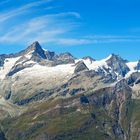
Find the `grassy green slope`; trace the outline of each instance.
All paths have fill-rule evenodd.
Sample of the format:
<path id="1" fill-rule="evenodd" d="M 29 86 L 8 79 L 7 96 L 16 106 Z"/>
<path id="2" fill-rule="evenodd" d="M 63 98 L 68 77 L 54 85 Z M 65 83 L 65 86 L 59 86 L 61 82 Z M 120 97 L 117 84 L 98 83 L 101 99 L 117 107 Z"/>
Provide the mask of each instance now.
<path id="1" fill-rule="evenodd" d="M 2 130 L 5 134 L 7 140 L 21 140 L 44 140 L 49 139 L 49 140 L 53 139 L 58 140 L 87 140 L 119 140 L 119 138 L 115 136 L 113 132 L 112 127 L 116 122 L 117 120 L 108 114 L 107 110 L 102 106 L 95 106 L 91 104 L 80 104 L 72 106 L 66 107 L 68 106 L 64 106 L 69 102 L 75 101 L 76 102 L 80 100 L 80 96 L 76 96 L 69 99 L 63 99 L 51 100 L 41 103 L 34 104 L 30 106 L 27 112 L 23 114 L 19 117 L 12 118 L 7 118 L 1 122 Z M 129 123 L 132 124 L 129 139 L 132 140 L 138 140 L 139 135 L 140 119 L 140 115 L 139 111 L 140 107 L 140 100 L 133 100 L 132 104 L 128 104 L 129 109 L 130 108 L 129 112 L 127 116 L 121 116 L 123 117 L 121 121 L 122 126 L 125 131 L 128 131 L 129 127 Z M 115 106 L 112 106 L 111 110 L 114 110 Z M 122 106 L 122 110 L 124 109 Z"/>

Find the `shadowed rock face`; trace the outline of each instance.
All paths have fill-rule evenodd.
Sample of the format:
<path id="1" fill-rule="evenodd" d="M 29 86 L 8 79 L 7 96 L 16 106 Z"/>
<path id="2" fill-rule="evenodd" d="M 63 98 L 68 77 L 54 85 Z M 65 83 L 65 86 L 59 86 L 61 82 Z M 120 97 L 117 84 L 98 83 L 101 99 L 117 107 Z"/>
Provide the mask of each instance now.
<path id="1" fill-rule="evenodd" d="M 108 60 L 107 59 L 107 64 L 111 67 L 113 71 L 118 73 L 120 75 L 124 77 L 130 70 L 126 64 L 126 60 L 124 60 L 118 56 L 113 54 L 112 53 L 112 57 Z"/>
<path id="2" fill-rule="evenodd" d="M 137 65 L 135 69 L 138 70 L 140 70 L 140 60 L 139 60 Z"/>
<path id="3" fill-rule="evenodd" d="M 8 76 L 12 76 L 16 73 L 26 68 L 29 68 L 33 66 L 35 64 L 27 64 L 25 65 L 21 64 L 17 64 L 19 65 L 15 65 L 10 71 L 7 75 Z"/>
<path id="4" fill-rule="evenodd" d="M 35 41 L 37 42 L 35 42 L 28 47 L 26 47 L 28 48 L 14 55 L 17 56 L 22 56 L 29 53 L 29 52 L 33 52 L 33 56 L 34 54 L 36 57 L 37 53 L 41 58 L 46 59 L 46 56 L 44 51 L 41 47 L 39 43 L 40 42 Z"/>
<path id="5" fill-rule="evenodd" d="M 1 68 L 4 64 L 4 60 L 6 59 L 2 56 L 0 56 L 0 66 Z"/>
<path id="6" fill-rule="evenodd" d="M 83 61 L 79 61 L 76 65 L 76 67 L 74 73 L 76 73 L 88 70 L 87 66 L 85 65 Z"/>
<path id="7" fill-rule="evenodd" d="M 34 50 L 33 51 L 32 55 L 33 53 L 33 56 L 37 56 L 37 55 L 44 59 L 46 59 L 47 58 L 44 51 L 41 47 L 39 43 L 38 42 L 34 42 L 29 48 L 26 48 L 30 51 Z"/>
<path id="8" fill-rule="evenodd" d="M 90 62 L 95 61 L 95 59 L 91 58 L 93 57 L 87 56 L 82 58 L 85 60 L 90 60 Z"/>
<path id="9" fill-rule="evenodd" d="M 59 56 L 58 54 L 57 61 L 61 61 L 59 62 L 66 64 L 70 63 L 74 63 L 75 62 L 75 58 L 69 53 L 61 53 Z"/>
<path id="10" fill-rule="evenodd" d="M 45 51 L 46 58 L 49 60 L 53 61 L 56 56 L 55 52 Z"/>
<path id="11" fill-rule="evenodd" d="M 127 77 L 127 83 L 132 86 L 135 84 L 133 83 L 135 83 L 139 80 L 140 76 L 140 73 L 138 72 L 134 72 L 136 73 L 132 73 L 128 79 Z"/>
<path id="12" fill-rule="evenodd" d="M 2 133 L 0 129 L 0 140 L 6 140 L 5 135 L 3 132 Z"/>

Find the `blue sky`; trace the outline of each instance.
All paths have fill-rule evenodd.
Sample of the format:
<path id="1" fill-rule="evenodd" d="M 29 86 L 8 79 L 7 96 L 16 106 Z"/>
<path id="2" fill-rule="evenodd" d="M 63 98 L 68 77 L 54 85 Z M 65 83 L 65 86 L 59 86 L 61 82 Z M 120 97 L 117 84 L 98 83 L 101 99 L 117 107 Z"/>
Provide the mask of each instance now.
<path id="1" fill-rule="evenodd" d="M 140 54 L 139 56 L 140 48 L 140 0 L 1 0 L 0 3 L 0 54 L 4 53 L 8 53 L 17 52 L 25 48 L 30 44 L 35 41 L 39 41 L 42 46 L 46 49 L 60 53 L 63 52 L 71 52 L 75 57 L 91 56 L 96 59 L 101 59 L 108 56 L 109 54 L 113 53 L 117 54 L 126 59 L 133 61 L 140 59 Z"/>

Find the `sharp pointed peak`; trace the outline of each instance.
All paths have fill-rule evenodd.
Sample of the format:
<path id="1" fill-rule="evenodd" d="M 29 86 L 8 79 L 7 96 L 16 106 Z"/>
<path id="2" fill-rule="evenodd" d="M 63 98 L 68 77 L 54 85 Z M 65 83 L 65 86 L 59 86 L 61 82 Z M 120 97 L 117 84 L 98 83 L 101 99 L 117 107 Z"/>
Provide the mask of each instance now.
<path id="1" fill-rule="evenodd" d="M 117 61 L 121 61 L 125 63 L 130 62 L 128 60 L 124 59 L 119 55 L 113 53 L 111 54 L 106 58 L 103 60 L 108 61 L 115 61 L 113 62 Z"/>
<path id="2" fill-rule="evenodd" d="M 41 44 L 37 41 L 35 41 L 31 44 L 37 45 Z"/>
<path id="3" fill-rule="evenodd" d="M 112 53 L 107 57 L 108 59 L 113 58 L 119 58 L 120 56 L 116 54 Z"/>
<path id="4" fill-rule="evenodd" d="M 25 49 L 16 54 L 18 56 L 28 55 L 28 54 L 32 55 L 37 54 L 43 58 L 46 58 L 45 53 L 44 55 L 44 51 L 38 41 L 36 41 L 34 42 Z"/>
<path id="5" fill-rule="evenodd" d="M 119 57 L 120 59 L 120 55 L 112 53 L 112 54 L 109 55 L 112 57 L 117 57 L 115 58 Z"/>
<path id="6" fill-rule="evenodd" d="M 86 57 L 81 58 L 85 60 L 96 61 L 96 60 L 89 56 L 84 56 Z"/>
<path id="7" fill-rule="evenodd" d="M 106 60 L 117 59 L 123 59 L 118 55 L 113 53 L 109 55 L 106 59 Z"/>
<path id="8" fill-rule="evenodd" d="M 42 49 L 42 48 L 39 42 L 37 41 L 34 42 L 30 45 L 27 47 L 27 51 L 28 49 L 33 50 Z"/>
<path id="9" fill-rule="evenodd" d="M 114 56 L 111 54 L 105 58 L 101 60 L 98 61 L 108 61 L 109 60 Z"/>

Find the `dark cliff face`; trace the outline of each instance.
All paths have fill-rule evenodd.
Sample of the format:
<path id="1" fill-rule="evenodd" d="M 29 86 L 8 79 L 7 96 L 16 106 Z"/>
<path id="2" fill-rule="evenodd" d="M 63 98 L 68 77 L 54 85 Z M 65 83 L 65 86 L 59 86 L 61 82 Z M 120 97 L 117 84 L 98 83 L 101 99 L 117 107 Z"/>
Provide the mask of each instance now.
<path id="1" fill-rule="evenodd" d="M 39 43 L 40 42 L 35 41 L 37 42 L 35 42 L 26 48 L 25 50 L 21 51 L 20 52 L 15 54 L 15 56 L 22 56 L 28 54 L 30 52 L 34 53 L 33 54 L 33 55 L 37 55 L 38 54 L 41 58 L 46 59 L 46 56 L 43 49 L 41 47 Z"/>
<path id="2" fill-rule="evenodd" d="M 0 128 L 0 140 L 6 140 L 5 135 L 1 130 Z"/>
<path id="3" fill-rule="evenodd" d="M 68 53 L 61 53 L 59 56 L 58 54 L 57 61 L 62 61 L 60 62 L 66 64 L 70 63 L 74 63 L 75 62 L 75 58 L 71 55 L 73 54 L 71 54 L 67 52 Z"/>
<path id="4" fill-rule="evenodd" d="M 108 61 L 107 59 L 107 64 L 111 67 L 113 71 L 124 77 L 130 70 L 126 64 L 126 60 L 124 60 L 118 56 L 113 54 L 112 55 L 111 57 Z"/>
<path id="5" fill-rule="evenodd" d="M 85 65 L 83 61 L 79 61 L 76 65 L 75 63 L 76 67 L 74 73 L 76 73 L 84 71 L 88 71 L 88 69 L 86 65 Z"/>
<path id="6" fill-rule="evenodd" d="M 140 73 L 138 72 L 134 72 L 136 73 L 132 73 L 130 76 L 130 77 L 127 78 L 127 81 L 128 85 L 133 86 L 134 84 L 138 84 L 139 82 L 140 77 Z"/>
<path id="7" fill-rule="evenodd" d="M 140 70 L 140 60 L 139 60 L 137 65 L 135 69 L 138 70 Z"/>
<path id="8" fill-rule="evenodd" d="M 24 64 L 26 65 L 22 64 L 18 64 L 13 67 L 12 68 L 8 74 L 6 75 L 8 76 L 12 76 L 16 73 L 26 68 L 29 68 L 33 66 L 35 64 Z"/>
<path id="9" fill-rule="evenodd" d="M 55 52 L 45 51 L 45 53 L 47 60 L 52 60 L 53 61 L 56 56 Z"/>
<path id="10" fill-rule="evenodd" d="M 96 60 L 92 58 L 93 57 L 87 56 L 82 58 L 85 60 L 90 60 L 91 63 Z"/>
<path id="11" fill-rule="evenodd" d="M 4 60 L 6 59 L 2 56 L 0 56 L 0 66 L 1 68 L 4 64 Z"/>

